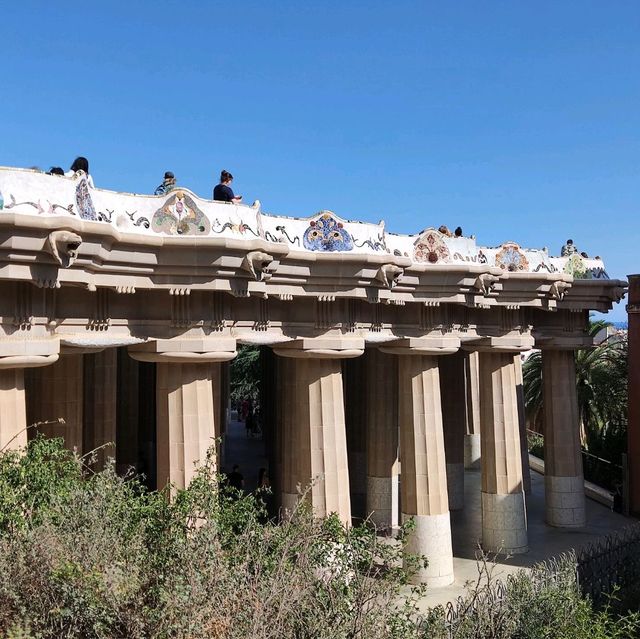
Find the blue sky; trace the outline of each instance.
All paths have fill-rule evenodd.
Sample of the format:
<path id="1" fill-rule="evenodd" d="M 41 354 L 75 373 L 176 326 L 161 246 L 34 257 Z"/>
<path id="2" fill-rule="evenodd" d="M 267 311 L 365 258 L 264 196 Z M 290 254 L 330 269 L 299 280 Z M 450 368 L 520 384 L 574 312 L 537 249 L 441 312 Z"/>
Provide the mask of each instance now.
<path id="1" fill-rule="evenodd" d="M 167 168 L 175 172 L 181 184 L 208 198 L 222 167 L 235 174 L 234 189 L 250 200 L 260 198 L 266 211 L 305 217 L 325 207 L 348 219 L 384 220 L 393 232 L 415 232 L 427 226 L 460 225 L 486 246 L 512 240 L 531 247 L 548 246 L 555 254 L 568 236 L 584 251 L 604 257 L 611 278 L 640 272 L 640 2 L 595 2 L 352 2 L 131 2 L 125 3 L 4 3 L 2 11 L 2 99 L 0 103 L 0 165 L 68 167 L 75 155 L 87 155 L 97 187 L 151 193 Z M 625 319 L 624 305 L 618 305 L 610 318 Z"/>

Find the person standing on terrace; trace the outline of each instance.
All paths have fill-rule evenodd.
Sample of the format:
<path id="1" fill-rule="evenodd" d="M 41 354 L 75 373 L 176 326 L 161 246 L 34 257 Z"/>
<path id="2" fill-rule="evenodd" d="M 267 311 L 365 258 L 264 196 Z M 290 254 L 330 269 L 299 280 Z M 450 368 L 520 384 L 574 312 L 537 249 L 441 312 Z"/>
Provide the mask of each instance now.
<path id="1" fill-rule="evenodd" d="M 233 203 L 237 204 L 241 202 L 243 196 L 236 196 L 230 186 L 230 185 L 233 180 L 232 174 L 225 170 L 222 170 L 220 178 L 220 183 L 214 188 L 213 195 L 213 200 Z"/>
<path id="2" fill-rule="evenodd" d="M 65 176 L 70 177 L 75 177 L 81 170 L 87 177 L 87 182 L 90 187 L 95 188 L 92 178 L 89 171 L 89 163 L 86 157 L 79 156 L 75 159 L 70 168 L 70 170 L 65 173 Z"/>
<path id="3" fill-rule="evenodd" d="M 157 195 L 163 195 L 167 193 L 176 187 L 176 179 L 173 172 L 169 171 L 165 171 L 163 182 L 155 189 L 154 194 Z"/>

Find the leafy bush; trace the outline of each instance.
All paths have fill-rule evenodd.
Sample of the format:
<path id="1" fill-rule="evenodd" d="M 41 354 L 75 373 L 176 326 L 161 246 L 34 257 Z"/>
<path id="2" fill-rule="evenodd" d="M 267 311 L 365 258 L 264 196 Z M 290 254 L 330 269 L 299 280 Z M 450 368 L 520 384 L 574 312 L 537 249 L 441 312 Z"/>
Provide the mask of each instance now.
<path id="1" fill-rule="evenodd" d="M 235 638 L 400 637 L 415 629 L 413 599 L 400 602 L 398 592 L 407 575 L 400 567 L 401 546 L 380 543 L 373 531 L 365 527 L 345 529 L 334 516 L 319 522 L 304 506 L 279 525 L 265 523 L 259 499 L 220 490 L 211 459 L 203 466 L 189 488 L 168 498 L 168 493 L 147 492 L 136 478 L 120 479 L 112 467 L 85 479 L 81 460 L 63 448 L 61 441 L 36 439 L 23 457 L 13 453 L 0 456 L 0 635 L 43 637 L 191 637 Z"/>
<path id="2" fill-rule="evenodd" d="M 379 539 L 371 528 L 363 526 L 346 529 L 335 516 L 318 521 L 304 505 L 279 524 L 266 523 L 261 499 L 222 488 L 209 458 L 186 491 L 148 492 L 136 477 L 119 478 L 112 465 L 99 474 L 89 474 L 81 459 L 63 448 L 61 441 L 37 438 L 23 455 L 11 452 L 0 455 L 0 636 L 16 639 L 87 638 L 337 639 L 448 638 L 440 609 L 425 616 L 418 612 L 417 602 L 424 589 L 407 589 L 407 572 L 401 568 L 402 544 Z M 468 612 L 455 638 L 488 637 L 507 639 L 541 637 L 615 639 L 638 636 L 636 617 L 617 619 L 605 612 L 594 614 L 588 602 L 581 600 L 574 581 L 565 578 L 543 592 L 535 589 L 525 573 L 517 578 L 504 610 L 485 597 L 479 614 Z M 484 587 L 479 581 L 469 595 L 481 601 Z"/>

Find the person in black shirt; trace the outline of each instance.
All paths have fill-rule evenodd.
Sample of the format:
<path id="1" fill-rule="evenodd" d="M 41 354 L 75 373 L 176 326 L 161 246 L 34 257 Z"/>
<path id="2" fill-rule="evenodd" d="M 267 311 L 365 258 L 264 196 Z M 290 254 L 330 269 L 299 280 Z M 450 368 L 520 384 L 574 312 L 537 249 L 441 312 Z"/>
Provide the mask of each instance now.
<path id="1" fill-rule="evenodd" d="M 223 170 L 220 177 L 220 183 L 214 188 L 213 195 L 213 199 L 217 201 L 236 203 L 240 203 L 242 199 L 242 196 L 235 196 L 230 186 L 230 185 L 233 180 L 233 176 L 227 171 Z"/>

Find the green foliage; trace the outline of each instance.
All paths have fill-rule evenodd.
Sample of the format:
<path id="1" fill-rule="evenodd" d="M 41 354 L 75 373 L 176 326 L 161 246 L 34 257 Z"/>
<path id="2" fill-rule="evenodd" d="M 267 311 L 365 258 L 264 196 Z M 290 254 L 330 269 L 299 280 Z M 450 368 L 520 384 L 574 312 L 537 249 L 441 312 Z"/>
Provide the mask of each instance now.
<path id="1" fill-rule="evenodd" d="M 238 356 L 230 363 L 230 396 L 231 402 L 237 405 L 245 399 L 251 399 L 255 406 L 259 399 L 260 373 L 260 351 L 259 347 L 248 345 L 240 345 L 238 349 Z"/>
<path id="2" fill-rule="evenodd" d="M 425 589 L 407 587 L 410 572 L 402 568 L 402 559 L 410 560 L 411 570 L 425 563 L 422 557 L 403 557 L 403 544 L 380 539 L 368 526 L 346 528 L 334 515 L 321 521 L 313 517 L 306 501 L 278 525 L 265 521 L 263 506 L 257 496 L 244 496 L 219 484 L 212 458 L 208 458 L 187 489 L 148 493 L 136 477 L 119 478 L 111 465 L 98 474 L 88 474 L 81 459 L 64 449 L 58 440 L 35 439 L 24 454 L 0 453 L 0 636 L 16 639 L 83 638 L 298 639 L 446 639 L 441 609 L 426 616 L 418 611 L 418 599 Z M 505 609 L 494 606 L 489 597 L 467 615 L 455 638 L 489 637 L 497 639 L 561 638 L 625 639 L 637 636 L 637 617 L 616 618 L 607 611 L 596 614 L 582 599 L 570 577 L 556 580 L 548 589 L 536 590 L 525 572 L 514 581 Z M 469 612 L 485 595 L 480 581 L 471 589 Z"/>
<path id="3" fill-rule="evenodd" d="M 616 338 L 606 340 L 600 344 L 590 348 L 577 350 L 575 355 L 576 377 L 576 385 L 582 444 L 585 450 L 619 464 L 621 453 L 625 451 L 626 431 L 627 384 L 627 339 Z M 526 414 L 530 424 L 541 425 L 543 416 L 542 369 L 542 352 L 534 352 L 523 365 L 523 376 Z M 589 333 L 593 336 L 609 324 L 601 320 L 590 323 Z"/>
<path id="4" fill-rule="evenodd" d="M 537 433 L 529 432 L 527 434 L 527 447 L 529 452 L 540 459 L 544 459 L 544 440 L 543 436 Z"/>
<path id="5" fill-rule="evenodd" d="M 24 457 L 11 452 L 0 456 L 0 522 L 0 636 L 113 638 L 148 637 L 292 638 L 407 637 L 393 629 L 416 630 L 411 597 L 396 605 L 406 574 L 400 567 L 402 546 L 381 543 L 370 528 L 346 528 L 334 517 L 318 521 L 304 505 L 279 525 L 264 522 L 264 509 L 258 498 L 221 489 L 210 458 L 187 489 L 148 493 L 136 478 L 119 479 L 112 466 L 99 473 L 84 477 L 82 460 L 62 448 L 60 441 L 36 439 Z"/>
<path id="6" fill-rule="evenodd" d="M 522 571 L 512 576 L 506 591 L 501 599 L 495 598 L 496 585 L 493 573 L 495 567 L 485 560 L 480 562 L 478 580 L 469 586 L 469 592 L 461 604 L 461 619 L 449 639 L 635 639 L 640 631 L 640 618 L 637 613 L 619 617 L 610 613 L 609 608 L 595 613 L 590 602 L 580 596 L 575 573 L 575 557 L 565 557 L 555 565 L 552 576 L 543 569 L 534 569 L 532 573 Z M 428 620 L 429 637 L 446 637 L 443 620 L 445 612 L 440 608 L 432 612 Z"/>

